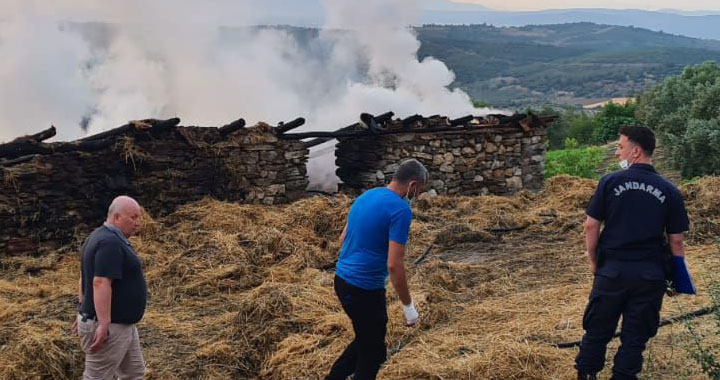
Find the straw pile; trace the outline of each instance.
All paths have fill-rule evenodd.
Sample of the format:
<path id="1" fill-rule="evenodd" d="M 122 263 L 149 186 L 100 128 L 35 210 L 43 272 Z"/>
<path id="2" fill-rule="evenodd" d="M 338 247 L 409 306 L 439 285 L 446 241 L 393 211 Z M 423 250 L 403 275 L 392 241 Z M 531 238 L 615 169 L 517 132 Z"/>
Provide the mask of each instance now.
<path id="1" fill-rule="evenodd" d="M 148 312 L 139 326 L 150 379 L 320 379 L 352 336 L 350 323 L 332 292 L 333 267 L 339 246 L 337 241 L 352 199 L 345 197 L 327 198 L 315 197 L 284 206 L 237 205 L 208 199 L 189 204 L 157 221 L 145 215 L 142 233 L 131 240 L 144 261 L 150 294 Z M 582 336 L 581 319 L 592 278 L 585 260 L 582 234 L 583 210 L 595 187 L 594 181 L 559 176 L 548 182 L 542 194 L 521 193 L 513 197 L 449 197 L 421 198 L 415 202 L 408 261 L 410 287 L 423 319 L 417 328 L 404 328 L 400 304 L 392 290 L 388 291 L 389 310 L 388 345 L 392 354 L 379 378 L 385 379 L 573 379 L 572 359 L 577 351 L 552 348 L 552 343 L 577 340 Z M 69 330 L 73 316 L 79 266 L 77 244 L 43 257 L 0 257 L 0 379 L 75 379 L 81 374 L 83 356 Z M 720 178 L 706 178 L 683 188 L 693 223 L 687 258 L 701 290 L 720 279 L 720 261 L 717 248 Z M 702 378 L 682 351 L 682 328 L 665 329 L 650 344 L 647 374 L 656 379 L 676 379 L 678 367 L 687 372 L 686 378 Z M 663 316 L 675 315 L 710 303 L 705 293 L 698 296 L 666 300 Z M 426 260 L 417 265 L 410 264 L 430 245 L 434 246 Z M 710 324 L 707 317 L 697 321 Z"/>

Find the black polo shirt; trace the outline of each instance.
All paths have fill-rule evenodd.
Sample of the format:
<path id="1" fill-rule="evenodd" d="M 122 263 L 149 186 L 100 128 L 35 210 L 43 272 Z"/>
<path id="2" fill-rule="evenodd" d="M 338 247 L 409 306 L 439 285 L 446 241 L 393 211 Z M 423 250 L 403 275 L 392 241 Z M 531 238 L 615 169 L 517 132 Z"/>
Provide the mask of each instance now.
<path id="1" fill-rule="evenodd" d="M 689 221 L 681 194 L 675 186 L 656 172 L 652 165 L 644 164 L 634 164 L 627 169 L 609 174 L 601 179 L 586 211 L 589 216 L 604 223 L 598 246 L 598 250 L 624 256 L 628 259 L 645 257 L 654 253 L 666 242 L 665 234 L 673 234 L 685 232 L 689 229 Z"/>
<path id="2" fill-rule="evenodd" d="M 81 261 L 82 269 L 82 276 L 83 302 L 80 306 L 79 311 L 94 316 L 96 315 L 94 303 L 93 280 L 95 276 L 108 278 L 112 280 L 111 316 L 111 323 L 133 324 L 139 322 L 144 314 L 147 300 L 147 287 L 142 271 L 142 265 L 139 258 L 128 241 L 117 231 L 105 226 L 101 226 L 91 233 L 83 245 Z"/>

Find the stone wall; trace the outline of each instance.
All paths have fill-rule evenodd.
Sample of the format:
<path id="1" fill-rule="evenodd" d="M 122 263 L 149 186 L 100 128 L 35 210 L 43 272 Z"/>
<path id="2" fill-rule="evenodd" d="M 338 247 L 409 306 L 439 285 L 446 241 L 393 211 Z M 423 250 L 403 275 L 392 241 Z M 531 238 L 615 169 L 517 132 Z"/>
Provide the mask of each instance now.
<path id="1" fill-rule="evenodd" d="M 457 194 L 464 195 L 487 194 L 512 194 L 521 189 L 539 190 L 542 186 L 547 137 L 546 128 L 539 126 L 526 131 L 518 126 L 498 126 L 492 127 L 465 128 L 461 130 L 429 133 L 409 133 L 369 136 L 358 138 L 340 138 L 336 151 L 337 174 L 342 182 L 341 191 L 352 193 L 358 193 L 365 189 L 386 185 L 390 180 L 400 161 L 409 158 L 415 158 L 424 164 L 430 172 L 428 190 L 432 194 Z M 415 125 L 415 129 L 438 127 L 449 123 L 446 118 L 426 119 Z"/>
<path id="2" fill-rule="evenodd" d="M 307 150 L 301 141 L 278 140 L 275 128 L 262 124 L 249 128 L 241 128 L 229 134 L 222 134 L 217 127 L 175 127 L 159 132 L 137 130 L 110 137 L 108 148 L 90 152 L 75 151 L 62 153 L 37 154 L 18 164 L 0 166 L 0 255 L 32 251 L 42 248 L 52 248 L 72 240 L 74 230 L 86 231 L 104 220 L 109 203 L 117 195 L 126 194 L 136 198 L 152 215 L 165 214 L 188 202 L 207 197 L 239 202 L 272 204 L 289 202 L 304 196 L 308 181 L 306 170 Z"/>

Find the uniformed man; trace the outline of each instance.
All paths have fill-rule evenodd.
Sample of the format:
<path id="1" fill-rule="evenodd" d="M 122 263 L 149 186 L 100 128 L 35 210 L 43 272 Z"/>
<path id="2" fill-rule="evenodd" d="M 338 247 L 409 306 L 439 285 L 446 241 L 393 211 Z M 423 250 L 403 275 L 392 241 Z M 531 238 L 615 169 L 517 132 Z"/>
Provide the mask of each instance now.
<path id="1" fill-rule="evenodd" d="M 408 160 L 401 163 L 389 186 L 369 189 L 355 200 L 348 215 L 346 226 L 340 238 L 342 247 L 336 269 L 334 288 L 344 310 L 352 322 L 355 337 L 334 364 L 326 380 L 344 380 L 354 373 L 354 380 L 374 380 L 381 366 L 386 359 L 386 326 L 388 319 L 385 292 L 385 286 L 388 275 L 403 305 L 406 325 L 414 325 L 418 320 L 418 314 L 412 301 L 405 276 L 404 261 L 405 249 L 412 217 L 409 202 L 423 191 L 428 180 L 428 171 L 418 160 Z"/>
<path id="2" fill-rule="evenodd" d="M 642 368 L 643 354 L 647 341 L 656 334 L 659 324 L 659 314 L 665 289 L 665 263 L 668 243 L 673 255 L 684 256 L 683 242 L 689 223 L 682 197 L 676 187 L 657 173 L 652 165 L 651 157 L 655 148 L 655 135 L 646 126 L 626 126 L 619 129 L 620 139 L 615 154 L 620 160 L 622 170 L 608 175 L 601 179 L 586 211 L 585 233 L 587 253 L 595 279 L 583 320 L 584 336 L 575 362 L 579 380 L 596 379 L 596 374 L 603 369 L 607 345 L 615 333 L 620 315 L 623 319 L 620 338 L 621 344 L 614 359 L 612 380 L 636 379 Z"/>
<path id="3" fill-rule="evenodd" d="M 106 223 L 91 233 L 82 248 L 81 267 L 82 271 L 79 283 L 79 313 L 73 326 L 73 331 L 79 335 L 82 349 L 85 353 L 85 366 L 83 380 L 108 380 L 118 378 L 124 380 L 139 380 L 143 378 L 145 365 L 140 345 L 138 331 L 135 324 L 140 321 L 145 311 L 147 296 L 147 290 L 140 260 L 127 239 L 139 231 L 140 206 L 133 198 L 121 196 L 114 199 L 109 207 Z"/>

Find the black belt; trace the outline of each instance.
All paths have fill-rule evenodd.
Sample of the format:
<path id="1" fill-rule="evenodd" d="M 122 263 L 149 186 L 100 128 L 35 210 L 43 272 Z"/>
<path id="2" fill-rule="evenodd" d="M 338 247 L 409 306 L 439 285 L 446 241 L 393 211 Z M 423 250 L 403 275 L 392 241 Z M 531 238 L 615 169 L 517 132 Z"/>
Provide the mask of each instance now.
<path id="1" fill-rule="evenodd" d="M 95 315 L 87 314 L 89 313 L 80 312 L 79 314 L 81 317 L 81 321 L 83 322 L 87 322 L 87 320 L 95 320 Z"/>

